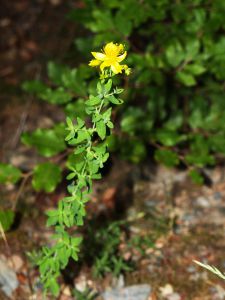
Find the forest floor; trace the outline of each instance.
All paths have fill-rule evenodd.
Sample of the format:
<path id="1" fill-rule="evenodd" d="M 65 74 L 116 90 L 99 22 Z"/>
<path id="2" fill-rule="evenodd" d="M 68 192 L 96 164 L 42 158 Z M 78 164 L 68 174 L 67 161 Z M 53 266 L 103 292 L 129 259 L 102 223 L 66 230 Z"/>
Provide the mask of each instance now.
<path id="1" fill-rule="evenodd" d="M 87 206 L 88 216 L 84 232 L 85 242 L 80 263 L 68 266 L 61 279 L 61 293 L 57 300 L 88 299 L 88 296 L 80 298 L 74 296 L 74 289 L 82 291 L 89 289 L 97 294 L 96 299 L 103 299 L 105 290 L 134 285 L 148 284 L 151 290 L 148 300 L 166 299 L 171 300 L 225 300 L 225 288 L 222 281 L 196 265 L 193 259 L 217 266 L 221 270 L 225 269 L 224 249 L 225 245 L 225 169 L 223 165 L 204 170 L 207 180 L 207 184 L 200 186 L 193 184 L 188 177 L 186 170 L 169 169 L 153 164 L 151 158 L 139 165 L 133 165 L 113 156 L 102 181 L 95 184 L 92 200 Z M 21 132 L 34 130 L 38 127 L 49 127 L 56 121 L 63 121 L 64 115 L 60 109 L 24 94 L 20 87 L 24 79 L 45 78 L 45 67 L 49 58 L 66 61 L 64 53 L 72 50 L 75 33 L 79 30 L 75 24 L 64 19 L 73 1 L 68 1 L 68 6 L 59 0 L 33 2 L 25 0 L 11 3 L 5 1 L 1 9 L 0 24 L 1 39 L 0 44 L 0 139 L 1 143 L 0 160 L 21 167 L 26 173 L 38 162 L 44 160 L 33 151 L 20 143 Z M 64 196 L 66 189 L 64 182 L 53 194 L 34 193 L 29 185 L 30 177 L 24 184 L 8 185 L 0 189 L 0 207 L 15 208 L 16 218 L 14 226 L 6 235 L 8 245 L 0 238 L 0 265 L 16 276 L 18 285 L 9 298 L 0 288 L 0 299 L 13 300 L 44 299 L 41 286 L 38 280 L 38 271 L 31 263 L 28 253 L 39 249 L 42 244 L 49 243 L 51 229 L 45 227 L 45 211 L 54 207 L 59 199 Z M 114 254 L 117 259 L 121 257 L 130 270 L 122 272 L 116 277 L 111 270 L 100 278 L 92 275 L 96 256 L 103 253 L 96 243 L 91 240 L 89 236 L 99 238 L 98 233 L 108 235 L 104 243 L 110 243 L 110 224 L 118 229 L 119 239 Z M 84 248 L 88 244 L 88 250 Z"/>

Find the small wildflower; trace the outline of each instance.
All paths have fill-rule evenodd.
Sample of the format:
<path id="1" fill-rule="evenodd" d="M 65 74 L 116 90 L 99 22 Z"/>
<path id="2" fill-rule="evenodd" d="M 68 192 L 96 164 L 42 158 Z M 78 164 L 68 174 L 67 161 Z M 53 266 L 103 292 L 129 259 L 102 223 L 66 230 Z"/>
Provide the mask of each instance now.
<path id="1" fill-rule="evenodd" d="M 104 73 L 104 69 L 109 67 L 111 71 L 115 74 L 122 73 L 123 69 L 124 70 L 126 75 L 130 74 L 131 70 L 127 65 L 123 65 L 119 64 L 126 58 L 127 53 L 124 49 L 124 45 L 120 44 L 116 44 L 112 42 L 106 44 L 102 51 L 103 52 L 91 52 L 95 59 L 91 60 L 88 66 L 95 67 L 99 66 L 102 73 Z"/>

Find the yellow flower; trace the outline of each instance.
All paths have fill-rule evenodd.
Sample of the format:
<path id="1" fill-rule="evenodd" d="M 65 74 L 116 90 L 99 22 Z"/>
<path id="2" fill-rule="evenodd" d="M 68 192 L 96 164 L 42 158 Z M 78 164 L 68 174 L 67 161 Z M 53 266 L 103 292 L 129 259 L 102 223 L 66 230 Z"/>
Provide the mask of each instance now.
<path id="1" fill-rule="evenodd" d="M 88 66 L 95 67 L 99 66 L 102 73 L 103 72 L 105 68 L 110 68 L 114 74 L 122 73 L 123 69 L 128 76 L 130 74 L 130 70 L 127 65 L 123 65 L 119 64 L 126 58 L 127 53 L 124 49 L 124 46 L 121 44 L 114 44 L 113 42 L 109 42 L 111 43 L 106 44 L 102 51 L 103 52 L 91 52 L 95 59 L 91 60 Z"/>

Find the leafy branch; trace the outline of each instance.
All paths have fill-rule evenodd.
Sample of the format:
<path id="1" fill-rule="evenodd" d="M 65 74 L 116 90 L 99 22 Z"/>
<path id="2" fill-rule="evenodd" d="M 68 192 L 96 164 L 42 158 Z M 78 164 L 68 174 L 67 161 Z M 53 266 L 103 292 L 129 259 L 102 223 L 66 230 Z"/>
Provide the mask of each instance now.
<path id="1" fill-rule="evenodd" d="M 90 95 L 88 99 L 85 103 L 86 108 L 86 112 L 93 126 L 87 126 L 88 123 L 77 116 L 75 123 L 68 116 L 66 120 L 67 125 L 66 129 L 68 133 L 65 139 L 68 144 L 75 149 L 71 155 L 71 163 L 68 165 L 70 172 L 66 178 L 71 181 L 68 187 L 69 196 L 63 198 L 58 204 L 58 208 L 47 212 L 48 219 L 47 226 L 55 226 L 55 233 L 53 236 L 54 244 L 43 248 L 36 261 L 39 267 L 42 282 L 46 291 L 50 290 L 54 295 L 58 295 L 59 291 L 59 286 L 57 280 L 60 274 L 60 270 L 64 269 L 68 263 L 70 257 L 77 261 L 78 259 L 79 248 L 82 238 L 78 235 L 71 237 L 67 231 L 70 228 L 74 226 L 82 226 L 84 222 L 85 213 L 85 205 L 89 200 L 89 196 L 92 191 L 92 183 L 94 179 L 100 179 L 101 175 L 100 171 L 109 156 L 107 148 L 106 136 L 110 135 L 111 130 L 114 126 L 111 120 L 112 104 L 118 105 L 124 102 L 116 97 L 121 93 L 122 89 L 113 88 L 111 74 L 108 74 L 108 78 L 100 81 L 97 85 L 97 96 Z"/>

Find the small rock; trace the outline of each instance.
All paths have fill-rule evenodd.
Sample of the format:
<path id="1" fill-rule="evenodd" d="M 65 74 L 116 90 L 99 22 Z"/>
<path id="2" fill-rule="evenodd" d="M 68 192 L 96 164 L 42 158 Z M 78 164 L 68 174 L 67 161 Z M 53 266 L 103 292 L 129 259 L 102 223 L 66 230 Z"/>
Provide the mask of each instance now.
<path id="1" fill-rule="evenodd" d="M 149 248 L 145 250 L 145 254 L 148 255 L 152 254 L 154 252 L 154 248 Z"/>
<path id="2" fill-rule="evenodd" d="M 147 200 L 145 203 L 145 205 L 147 208 L 151 208 L 156 207 L 156 206 L 158 202 L 155 200 Z"/>
<path id="3" fill-rule="evenodd" d="M 203 208 L 208 208 L 210 205 L 209 200 L 204 197 L 201 196 L 197 198 L 196 201 L 196 205 Z"/>
<path id="4" fill-rule="evenodd" d="M 197 281 L 201 280 L 206 281 L 208 280 L 208 272 L 202 271 L 204 272 L 198 273 L 199 272 L 193 273 L 191 274 L 189 278 L 189 279 L 193 281 Z"/>
<path id="5" fill-rule="evenodd" d="M 114 288 L 116 289 L 120 289 L 124 287 L 125 286 L 124 277 L 122 274 L 118 277 L 119 278 L 115 277 L 114 278 L 113 277 L 111 286 L 114 290 Z"/>
<path id="6" fill-rule="evenodd" d="M 169 300 L 181 300 L 181 296 L 177 293 L 171 293 L 173 294 L 168 295 L 166 299 Z"/>
<path id="7" fill-rule="evenodd" d="M 75 284 L 76 291 L 77 289 L 79 292 L 83 292 L 85 291 L 87 287 L 87 283 L 86 276 L 82 275 L 78 278 L 78 280 Z"/>
<path id="8" fill-rule="evenodd" d="M 107 291 L 102 294 L 103 299 L 106 300 L 147 300 L 150 295 L 151 289 L 151 288 L 148 284 L 145 284 L 141 285 L 134 285 L 132 286 L 119 289 L 115 289 Z"/>
<path id="9" fill-rule="evenodd" d="M 16 274 L 12 269 L 8 267 L 6 263 L 4 261 L 0 260 L 0 287 L 5 294 L 9 297 L 11 297 L 13 292 L 18 286 L 18 282 Z"/>
<path id="10" fill-rule="evenodd" d="M 10 162 L 16 167 L 20 167 L 25 165 L 27 160 L 26 156 L 21 154 L 15 154 L 15 155 L 11 157 Z"/>
<path id="11" fill-rule="evenodd" d="M 147 266 L 148 271 L 151 273 L 155 272 L 155 268 L 154 265 L 151 264 Z"/>
<path id="12" fill-rule="evenodd" d="M 188 268 L 187 266 L 187 271 L 190 273 L 195 273 L 196 271 L 196 270 L 195 266 L 189 266 Z"/>
<path id="13" fill-rule="evenodd" d="M 159 289 L 161 293 L 162 297 L 166 297 L 172 294 L 173 292 L 173 288 L 171 284 L 167 284 L 164 286 L 159 288 Z"/>
<path id="14" fill-rule="evenodd" d="M 125 261 L 127 261 L 131 258 L 132 254 L 131 252 L 127 252 L 123 254 L 123 257 Z"/>
<path id="15" fill-rule="evenodd" d="M 18 272 L 22 267 L 24 263 L 21 257 L 17 255 L 13 255 L 10 260 L 9 262 L 9 266 L 16 272 Z"/>
<path id="16" fill-rule="evenodd" d="M 222 199 L 222 194 L 219 192 L 215 192 L 213 195 L 214 200 L 221 201 Z"/>
<path id="17" fill-rule="evenodd" d="M 62 289 L 62 293 L 65 297 L 66 296 L 70 297 L 71 296 L 71 292 L 69 287 L 67 286 L 66 286 Z"/>

